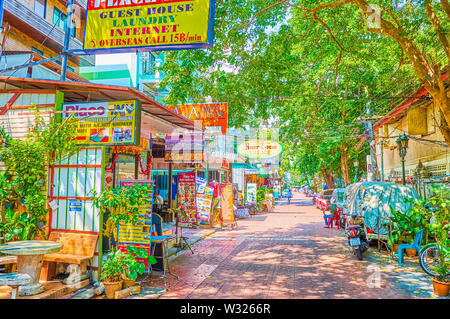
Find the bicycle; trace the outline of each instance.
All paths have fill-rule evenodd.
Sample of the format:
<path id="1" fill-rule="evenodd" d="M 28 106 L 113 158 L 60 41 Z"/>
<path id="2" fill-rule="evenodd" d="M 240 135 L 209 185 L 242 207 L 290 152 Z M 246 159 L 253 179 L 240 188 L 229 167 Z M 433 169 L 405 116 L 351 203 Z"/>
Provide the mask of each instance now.
<path id="1" fill-rule="evenodd" d="M 440 275 L 436 270 L 436 268 L 442 267 L 440 255 L 441 249 L 445 256 L 444 263 L 450 263 L 450 247 L 445 246 L 441 247 L 436 243 L 430 243 L 422 248 L 419 255 L 419 263 L 424 272 L 433 277 L 439 277 Z M 448 272 L 446 276 L 450 276 L 450 272 Z"/>

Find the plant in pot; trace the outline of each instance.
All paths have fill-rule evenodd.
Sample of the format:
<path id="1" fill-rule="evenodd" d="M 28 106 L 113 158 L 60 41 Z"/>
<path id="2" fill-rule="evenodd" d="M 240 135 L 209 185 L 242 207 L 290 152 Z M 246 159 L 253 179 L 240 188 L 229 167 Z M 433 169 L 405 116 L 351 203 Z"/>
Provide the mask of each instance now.
<path id="1" fill-rule="evenodd" d="M 423 219 L 420 215 L 410 212 L 404 213 L 394 210 L 391 206 L 391 216 L 390 218 L 392 222 L 391 238 L 389 241 L 391 246 L 396 253 L 397 253 L 399 244 L 404 244 L 402 243 L 411 244 L 414 240 L 416 235 L 424 226 L 421 220 Z M 419 253 L 414 249 L 406 249 L 406 254 L 411 257 L 415 256 Z M 389 224 L 385 224 L 386 227 Z"/>
<path id="2" fill-rule="evenodd" d="M 443 186 L 439 187 L 435 186 L 431 188 L 431 195 L 427 200 L 427 207 L 430 212 L 431 210 L 431 217 L 429 220 L 428 228 L 431 235 L 433 236 L 438 248 L 438 254 L 433 267 L 438 276 L 433 278 L 432 280 L 435 293 L 440 296 L 448 296 L 450 289 L 450 241 L 449 237 L 450 231 L 450 214 L 449 210 L 450 204 L 450 188 Z"/>
<path id="3" fill-rule="evenodd" d="M 103 263 L 102 268 L 101 279 L 104 286 L 106 296 L 110 299 L 115 299 L 115 292 L 121 290 L 122 288 L 123 281 L 122 277 L 125 271 L 126 267 L 125 259 L 127 255 L 119 250 L 113 249 L 107 256 L 107 260 Z"/>
<path id="4" fill-rule="evenodd" d="M 132 187 L 125 187 L 107 188 L 99 194 L 92 190 L 93 195 L 92 199 L 96 207 L 100 208 L 100 213 L 106 217 L 105 213 L 109 213 L 105 224 L 104 235 L 110 239 L 113 235 L 116 240 L 117 232 L 117 228 L 120 222 L 128 223 L 136 225 L 139 216 L 140 208 L 148 204 L 152 190 L 152 186 L 145 184 L 136 184 Z"/>
<path id="5" fill-rule="evenodd" d="M 127 250 L 128 252 L 124 258 L 125 267 L 125 271 L 123 275 L 124 279 L 124 288 L 128 288 L 134 286 L 138 276 L 144 274 L 146 268 L 145 263 L 146 262 L 151 265 L 156 264 L 156 260 L 154 256 L 149 255 L 148 250 L 134 246 L 127 246 Z"/>

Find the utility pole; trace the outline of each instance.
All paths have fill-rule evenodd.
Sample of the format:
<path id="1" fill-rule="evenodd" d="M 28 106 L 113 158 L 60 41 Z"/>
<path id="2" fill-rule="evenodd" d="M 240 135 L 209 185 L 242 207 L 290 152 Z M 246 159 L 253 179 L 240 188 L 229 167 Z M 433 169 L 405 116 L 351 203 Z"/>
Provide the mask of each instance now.
<path id="1" fill-rule="evenodd" d="M 65 23 L 65 34 L 63 50 L 62 67 L 61 76 L 61 80 L 64 81 L 66 80 L 66 75 L 68 59 L 68 54 L 67 52 L 69 48 L 71 28 L 72 28 L 72 24 L 73 4 L 73 0 L 68 0 L 67 11 L 67 17 Z"/>
<path id="2" fill-rule="evenodd" d="M 365 133 L 370 149 L 370 162 L 367 166 L 371 169 L 367 173 L 367 177 L 368 181 L 372 181 L 376 180 L 376 176 L 378 171 L 376 151 L 376 145 L 374 133 L 373 128 L 373 121 L 379 119 L 379 116 L 370 117 L 371 110 L 369 101 L 366 106 L 366 110 L 367 118 L 357 118 L 356 120 L 363 123 L 364 128 L 366 133 Z"/>

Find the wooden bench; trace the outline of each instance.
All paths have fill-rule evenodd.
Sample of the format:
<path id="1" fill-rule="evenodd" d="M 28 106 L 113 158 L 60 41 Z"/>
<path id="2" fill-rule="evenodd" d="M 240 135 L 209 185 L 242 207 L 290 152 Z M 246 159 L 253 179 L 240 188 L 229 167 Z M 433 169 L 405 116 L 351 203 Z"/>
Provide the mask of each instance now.
<path id="1" fill-rule="evenodd" d="M 0 266 L 4 266 L 6 272 L 8 273 L 15 272 L 17 264 L 17 256 L 3 256 L 5 257 L 0 257 Z"/>
<path id="2" fill-rule="evenodd" d="M 92 265 L 91 260 L 93 259 L 98 238 L 99 235 L 78 233 L 73 233 L 53 231 L 49 236 L 49 240 L 57 242 L 63 245 L 62 249 L 57 253 L 45 254 L 43 258 L 43 270 L 40 279 L 43 280 L 51 280 L 56 274 L 56 267 L 57 263 L 76 265 L 75 269 L 71 267 L 71 275 L 75 272 L 77 275 L 87 273 L 88 264 Z"/>

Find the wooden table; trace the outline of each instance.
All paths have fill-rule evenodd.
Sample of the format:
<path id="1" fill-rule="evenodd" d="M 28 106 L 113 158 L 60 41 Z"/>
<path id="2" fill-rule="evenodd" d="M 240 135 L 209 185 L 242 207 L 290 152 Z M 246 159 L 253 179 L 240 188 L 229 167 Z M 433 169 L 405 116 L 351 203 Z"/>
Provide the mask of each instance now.
<path id="1" fill-rule="evenodd" d="M 38 294 L 44 291 L 44 287 L 39 283 L 39 279 L 42 267 L 43 259 L 44 254 L 57 252 L 62 248 L 62 244 L 52 241 L 39 241 L 33 240 L 31 241 L 23 241 L 11 242 L 4 244 L 0 244 L 0 252 L 5 254 L 17 256 L 17 272 L 21 274 L 28 274 L 32 279 L 30 285 L 20 286 L 19 289 L 19 296 L 29 296 Z"/>

